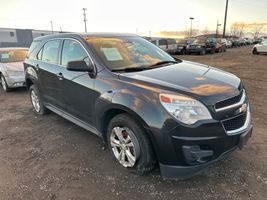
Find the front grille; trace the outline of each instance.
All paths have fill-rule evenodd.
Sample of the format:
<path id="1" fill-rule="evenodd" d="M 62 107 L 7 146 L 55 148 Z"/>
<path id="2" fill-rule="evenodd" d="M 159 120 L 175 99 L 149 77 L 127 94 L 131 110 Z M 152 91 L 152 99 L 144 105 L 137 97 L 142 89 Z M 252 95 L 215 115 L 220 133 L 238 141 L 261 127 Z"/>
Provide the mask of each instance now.
<path id="1" fill-rule="evenodd" d="M 225 100 L 218 102 L 215 104 L 215 108 L 218 109 L 226 107 L 237 103 L 240 102 L 241 98 L 242 98 L 243 92 L 242 92 L 238 95 Z"/>
<path id="2" fill-rule="evenodd" d="M 232 131 L 240 128 L 243 127 L 246 121 L 247 113 L 245 113 L 243 114 L 238 116 L 224 121 L 222 123 L 224 127 L 225 130 L 228 131 Z"/>

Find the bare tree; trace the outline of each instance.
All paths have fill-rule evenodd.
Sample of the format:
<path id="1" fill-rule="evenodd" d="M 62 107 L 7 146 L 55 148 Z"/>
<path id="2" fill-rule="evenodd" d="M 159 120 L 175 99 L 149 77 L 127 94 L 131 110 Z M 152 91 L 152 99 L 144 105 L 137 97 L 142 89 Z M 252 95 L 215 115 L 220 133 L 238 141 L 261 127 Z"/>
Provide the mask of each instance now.
<path id="1" fill-rule="evenodd" d="M 246 25 L 244 22 L 236 22 L 232 24 L 231 27 L 231 35 L 235 37 L 242 37 L 242 36 L 244 33 L 244 29 Z"/>

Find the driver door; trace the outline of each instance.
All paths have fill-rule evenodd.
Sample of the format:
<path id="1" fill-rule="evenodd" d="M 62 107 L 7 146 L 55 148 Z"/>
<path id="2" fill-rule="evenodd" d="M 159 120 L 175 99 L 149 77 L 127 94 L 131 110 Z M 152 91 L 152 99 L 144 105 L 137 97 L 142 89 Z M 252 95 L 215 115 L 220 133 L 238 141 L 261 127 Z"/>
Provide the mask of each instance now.
<path id="1" fill-rule="evenodd" d="M 92 112 L 94 109 L 95 102 L 97 98 L 97 95 L 94 88 L 95 79 L 91 78 L 87 72 L 83 72 L 69 71 L 66 67 L 68 62 L 73 61 L 83 60 L 89 65 L 90 62 L 89 55 L 83 46 L 79 41 L 72 39 L 65 39 L 62 47 L 61 62 L 62 70 L 61 68 L 62 80 L 61 85 L 63 93 L 64 103 L 64 110 L 68 113 L 77 118 L 83 121 L 88 123 L 92 123 Z"/>

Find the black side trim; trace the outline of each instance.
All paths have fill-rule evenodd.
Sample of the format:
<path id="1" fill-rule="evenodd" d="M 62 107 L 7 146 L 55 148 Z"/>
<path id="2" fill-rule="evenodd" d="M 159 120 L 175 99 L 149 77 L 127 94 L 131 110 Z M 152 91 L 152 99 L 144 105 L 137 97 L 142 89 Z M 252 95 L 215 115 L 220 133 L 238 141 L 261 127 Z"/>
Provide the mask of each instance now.
<path id="1" fill-rule="evenodd" d="M 45 104 L 45 105 L 48 109 L 64 118 L 81 127 L 87 130 L 88 131 L 89 131 L 102 138 L 102 134 L 94 127 L 87 123 L 83 121 L 82 121 L 79 119 L 70 114 L 65 112 L 58 108 L 50 104 Z"/>

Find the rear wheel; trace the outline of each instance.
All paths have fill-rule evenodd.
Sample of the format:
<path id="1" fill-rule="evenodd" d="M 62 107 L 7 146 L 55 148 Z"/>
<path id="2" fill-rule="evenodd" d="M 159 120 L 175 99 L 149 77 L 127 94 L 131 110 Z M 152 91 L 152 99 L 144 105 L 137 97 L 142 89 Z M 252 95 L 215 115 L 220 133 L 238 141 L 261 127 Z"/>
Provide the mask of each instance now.
<path id="1" fill-rule="evenodd" d="M 254 55 L 259 54 L 256 48 L 254 48 L 252 52 Z"/>
<path id="2" fill-rule="evenodd" d="M 142 127 L 137 124 L 131 117 L 126 114 L 121 114 L 116 116 L 110 121 L 107 132 L 107 138 L 109 147 L 113 156 L 118 162 L 122 166 L 133 172 L 138 174 L 143 175 L 151 171 L 154 167 L 156 162 L 154 154 L 151 143 Z"/>
<path id="3" fill-rule="evenodd" d="M 2 87 L 5 92 L 10 92 L 11 90 L 8 86 L 8 85 L 5 79 L 4 75 L 1 75 L 1 81 Z"/>
<path id="4" fill-rule="evenodd" d="M 40 95 L 40 93 L 36 85 L 32 85 L 30 88 L 30 98 L 33 109 L 36 114 L 43 115 L 49 112 L 49 111 L 44 105 L 42 99 Z"/>

